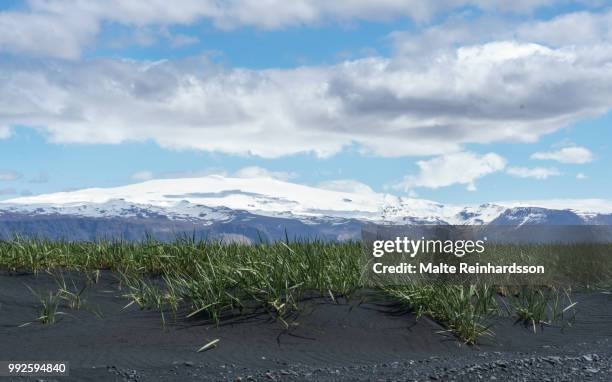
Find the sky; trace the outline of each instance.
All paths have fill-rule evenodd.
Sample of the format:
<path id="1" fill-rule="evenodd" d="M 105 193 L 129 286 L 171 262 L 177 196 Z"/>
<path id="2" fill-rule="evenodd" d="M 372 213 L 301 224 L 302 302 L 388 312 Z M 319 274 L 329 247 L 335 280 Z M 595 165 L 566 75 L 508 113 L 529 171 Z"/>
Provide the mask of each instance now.
<path id="1" fill-rule="evenodd" d="M 243 177 L 272 177 L 307 185 L 351 191 L 371 190 L 450 203 L 472 204 L 496 201 L 571 198 L 609 198 L 612 130 L 612 8 L 606 1 L 536 0 L 495 1 L 475 0 L 294 1 L 268 0 L 183 0 L 167 1 L 31 0 L 0 2 L 0 199 L 92 187 L 111 187 L 158 178 L 192 177 L 213 174 Z"/>

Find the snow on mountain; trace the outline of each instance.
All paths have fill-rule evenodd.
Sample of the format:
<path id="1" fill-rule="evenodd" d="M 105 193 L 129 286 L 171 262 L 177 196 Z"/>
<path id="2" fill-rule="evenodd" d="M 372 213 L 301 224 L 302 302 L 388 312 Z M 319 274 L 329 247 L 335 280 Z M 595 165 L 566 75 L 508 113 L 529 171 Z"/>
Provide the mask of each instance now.
<path id="1" fill-rule="evenodd" d="M 536 207 L 552 210 L 568 210 L 586 219 L 593 217 L 597 215 L 612 214 L 612 201 L 603 199 L 552 199 L 548 200 L 524 201 L 508 201 L 496 203 L 507 208 Z"/>
<path id="2" fill-rule="evenodd" d="M 196 208 L 191 211 L 192 206 L 207 207 L 224 207 L 234 210 L 252 211 L 264 215 L 281 215 L 289 213 L 299 216 L 321 216 L 325 215 L 349 217 L 365 217 L 376 214 L 382 201 L 378 195 L 364 195 L 320 189 L 281 181 L 269 178 L 228 178 L 214 175 L 200 178 L 162 179 L 113 188 L 95 188 L 69 192 L 65 192 L 8 200 L 5 204 L 22 205 L 43 205 L 47 207 L 72 208 L 86 204 L 108 205 L 112 201 L 121 201 L 151 208 L 162 208 L 174 215 L 190 215 L 199 213 Z"/>
<path id="3" fill-rule="evenodd" d="M 16 203 L 0 203 L 0 212 L 46 215 L 65 215 L 95 218 L 150 218 L 166 216 L 170 218 L 191 221 L 197 221 L 202 224 L 227 221 L 231 219 L 231 212 L 223 208 L 218 209 L 205 206 L 192 204 L 184 201 L 177 203 L 169 209 L 160 206 L 131 203 L 121 199 L 111 199 L 103 203 L 75 202 L 62 204 L 56 203 L 34 203 L 30 204 Z"/>
<path id="4" fill-rule="evenodd" d="M 612 205 L 610 201 L 596 199 L 582 200 L 563 200 L 489 203 L 476 206 L 464 206 L 446 205 L 423 199 L 401 197 L 368 191 L 348 192 L 318 188 L 269 178 L 235 178 L 213 175 L 199 178 L 161 179 L 112 188 L 94 188 L 12 199 L 0 203 L 0 212 L 46 215 L 63 215 L 106 218 L 113 217 L 164 217 L 174 220 L 196 221 L 202 224 L 231 221 L 236 211 L 246 211 L 255 216 L 296 219 L 306 224 L 316 224 L 322 220 L 332 222 L 347 219 L 395 224 L 411 223 L 486 224 L 497 221 L 518 224 L 533 222 L 549 222 L 551 214 L 547 210 L 564 210 L 587 221 L 600 215 L 612 213 Z M 564 221 L 573 221 L 565 216 Z"/>

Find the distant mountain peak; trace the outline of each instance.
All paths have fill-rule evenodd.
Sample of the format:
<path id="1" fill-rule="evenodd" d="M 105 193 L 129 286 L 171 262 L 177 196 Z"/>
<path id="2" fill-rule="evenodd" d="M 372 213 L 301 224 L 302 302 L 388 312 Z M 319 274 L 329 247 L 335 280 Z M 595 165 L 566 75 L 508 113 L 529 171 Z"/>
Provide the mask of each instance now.
<path id="1" fill-rule="evenodd" d="M 307 229 L 309 233 L 322 232 L 329 237 L 335 237 L 334 229 L 342 226 L 342 237 L 355 237 L 355 232 L 346 229 L 359 230 L 359 221 L 389 224 L 508 224 L 516 225 L 531 224 L 612 224 L 612 202 L 599 199 L 486 203 L 470 206 L 447 205 L 433 201 L 372 192 L 351 192 L 320 188 L 268 178 L 235 178 L 211 175 L 198 178 L 160 179 L 111 188 L 93 188 L 12 199 L 0 203 L 0 234 L 2 230 L 2 220 L 22 218 L 31 221 L 46 216 L 88 219 L 127 219 L 145 224 L 156 219 L 161 227 L 163 220 L 175 225 L 191 224 L 196 228 L 224 225 L 224 230 L 237 230 L 256 227 L 258 231 L 267 229 L 266 224 L 275 224 L 275 230 L 284 225 L 292 224 L 297 229 Z"/>

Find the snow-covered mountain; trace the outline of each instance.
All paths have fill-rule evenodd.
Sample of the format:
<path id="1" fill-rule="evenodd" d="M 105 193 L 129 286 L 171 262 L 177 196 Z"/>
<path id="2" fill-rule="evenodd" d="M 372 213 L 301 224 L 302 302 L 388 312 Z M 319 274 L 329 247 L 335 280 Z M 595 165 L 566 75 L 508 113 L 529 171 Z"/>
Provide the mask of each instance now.
<path id="1" fill-rule="evenodd" d="M 268 239 L 283 237 L 285 233 L 298 237 L 318 237 L 330 239 L 358 238 L 360 227 L 364 222 L 392 224 L 549 224 L 612 224 L 612 202 L 598 199 L 490 203 L 472 206 L 445 205 L 428 200 L 402 197 L 368 191 L 354 192 L 332 190 L 307 186 L 269 178 L 232 178 L 213 175 L 199 178 L 162 179 L 113 188 L 96 188 L 13 199 L 0 203 L 0 237 L 16 233 L 49 236 L 53 238 L 88 239 L 103 236 L 122 236 L 129 239 L 137 239 L 146 232 L 169 238 L 181 232 L 197 232 L 202 234 L 250 240 L 264 236 Z"/>

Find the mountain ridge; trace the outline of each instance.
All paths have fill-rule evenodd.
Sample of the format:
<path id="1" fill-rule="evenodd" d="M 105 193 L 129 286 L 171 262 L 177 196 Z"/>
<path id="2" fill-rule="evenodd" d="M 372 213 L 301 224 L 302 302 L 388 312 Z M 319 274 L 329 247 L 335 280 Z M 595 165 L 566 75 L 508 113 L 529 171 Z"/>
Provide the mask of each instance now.
<path id="1" fill-rule="evenodd" d="M 105 233 L 136 240 L 149 231 L 167 240 L 172 234 L 191 231 L 218 237 L 231 236 L 252 242 L 264 232 L 266 239 L 277 240 L 291 228 L 295 237 L 316 237 L 333 240 L 358 239 L 361 225 L 365 223 L 388 224 L 501 224 L 509 225 L 536 224 L 612 224 L 612 201 L 597 199 L 486 203 L 469 206 L 447 205 L 428 200 L 404 197 L 367 191 L 363 192 L 338 191 L 297 184 L 270 178 L 232 178 L 213 175 L 199 178 L 161 179 L 112 188 L 94 188 L 19 198 L 0 202 L 0 238 L 16 233 L 28 235 L 45 233 L 47 237 L 86 240 L 98 238 Z"/>

